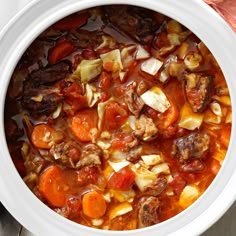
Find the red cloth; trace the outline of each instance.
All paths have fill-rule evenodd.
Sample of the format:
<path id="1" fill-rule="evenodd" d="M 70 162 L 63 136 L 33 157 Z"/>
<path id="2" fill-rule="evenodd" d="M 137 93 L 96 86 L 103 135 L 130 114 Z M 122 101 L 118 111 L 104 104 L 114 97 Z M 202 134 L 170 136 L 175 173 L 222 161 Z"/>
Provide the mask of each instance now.
<path id="1" fill-rule="evenodd" d="M 229 24 L 234 31 L 236 31 L 236 0 L 203 0 L 208 4 L 220 14 Z"/>

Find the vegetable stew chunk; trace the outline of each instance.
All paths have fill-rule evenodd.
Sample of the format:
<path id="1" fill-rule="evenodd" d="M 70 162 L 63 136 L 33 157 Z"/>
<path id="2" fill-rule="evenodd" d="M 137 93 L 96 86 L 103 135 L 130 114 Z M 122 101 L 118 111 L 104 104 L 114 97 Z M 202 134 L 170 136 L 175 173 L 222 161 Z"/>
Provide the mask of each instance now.
<path id="1" fill-rule="evenodd" d="M 185 80 L 186 78 L 186 94 L 188 101 L 190 104 L 194 112 L 203 112 L 206 108 L 210 101 L 213 90 L 213 76 L 208 75 L 204 75 L 195 73 L 191 73 L 191 74 L 186 75 Z"/>
<path id="2" fill-rule="evenodd" d="M 139 228 L 142 228 L 153 225 L 159 222 L 158 210 L 160 205 L 160 200 L 159 202 L 158 198 L 152 196 L 150 197 L 145 197 L 141 198 L 140 202 L 140 206 L 138 214 L 139 224 Z"/>
<path id="3" fill-rule="evenodd" d="M 210 144 L 210 136 L 206 133 L 200 132 L 196 132 L 198 133 L 192 133 L 187 136 L 182 137 L 175 140 L 173 147 L 173 153 L 174 155 L 179 157 L 180 161 L 182 163 L 192 158 L 202 159 L 201 158 L 208 152 Z"/>
<path id="4" fill-rule="evenodd" d="M 80 168 L 86 166 L 97 166 L 101 165 L 102 150 L 96 145 L 94 144 L 88 144 L 83 148 L 81 152 L 81 156 L 79 161 L 76 166 L 78 168 Z"/>
<path id="5" fill-rule="evenodd" d="M 45 114 L 49 115 L 52 112 L 56 110 L 57 106 L 62 99 L 59 88 L 53 86 L 56 82 L 66 78 L 69 73 L 70 67 L 68 63 L 62 61 L 55 65 L 44 68 L 34 71 L 30 74 L 28 76 L 24 82 L 23 89 L 22 105 L 28 110 L 32 113 L 37 115 L 41 114 Z"/>
<path id="6" fill-rule="evenodd" d="M 157 12 L 125 4 L 127 5 L 109 5 L 86 9 L 68 16 L 52 25 L 41 34 L 26 51 L 14 70 L 6 96 L 4 116 L 4 125 L 9 152 L 16 168 L 30 190 L 42 201 L 55 212 L 79 224 L 98 229 L 117 230 L 133 230 L 150 226 L 169 219 L 182 211 L 201 195 L 211 183 L 221 167 L 230 141 L 232 122 L 232 109 L 227 84 L 219 66 L 215 61 L 213 56 L 200 39 L 178 22 Z"/>

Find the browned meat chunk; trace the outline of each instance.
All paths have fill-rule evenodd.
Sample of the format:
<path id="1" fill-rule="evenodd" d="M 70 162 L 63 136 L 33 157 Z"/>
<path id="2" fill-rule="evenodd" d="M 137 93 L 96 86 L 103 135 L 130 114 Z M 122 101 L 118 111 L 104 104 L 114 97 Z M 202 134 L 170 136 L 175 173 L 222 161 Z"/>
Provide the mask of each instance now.
<path id="1" fill-rule="evenodd" d="M 50 153 L 56 161 L 57 161 L 69 167 L 74 168 L 75 168 L 75 164 L 80 158 L 80 148 L 77 143 L 71 142 L 64 142 L 57 144 L 53 145 L 51 149 L 50 148 Z"/>
<path id="2" fill-rule="evenodd" d="M 145 197 L 141 198 L 140 203 L 140 207 L 138 213 L 138 221 L 139 219 L 138 226 L 139 228 L 143 228 L 146 227 L 159 223 L 158 208 L 159 210 L 160 203 L 158 199 L 158 198 L 152 196 L 150 197 Z"/>
<path id="3" fill-rule="evenodd" d="M 182 162 L 183 163 L 188 160 L 192 158 L 196 158 L 199 159 L 203 157 L 208 152 L 210 143 L 210 137 L 207 133 L 203 133 L 199 132 L 197 133 L 193 133 L 187 136 L 183 137 L 180 138 L 175 141 L 173 147 L 173 153 L 174 155 L 179 157 L 181 163 Z"/>
<path id="4" fill-rule="evenodd" d="M 123 31 L 140 42 L 143 43 L 150 43 L 153 38 L 153 34 L 159 26 L 155 23 L 150 12 L 138 7 L 134 8 L 133 6 L 132 9 L 127 6 L 120 6 L 119 8 L 110 6 L 107 10 L 108 17 L 112 24 L 113 24 L 117 27 L 122 31 Z"/>
<path id="5" fill-rule="evenodd" d="M 151 196 L 156 197 L 158 196 L 166 189 L 167 185 L 167 181 L 165 177 L 160 177 L 156 179 L 145 191 L 141 193 L 141 196 Z"/>
<path id="6" fill-rule="evenodd" d="M 185 172 L 190 172 L 194 173 L 195 172 L 202 171 L 204 168 L 204 164 L 201 160 L 197 159 L 194 159 L 190 161 L 186 163 L 185 163 L 181 166 L 181 170 Z"/>
<path id="7" fill-rule="evenodd" d="M 135 162 L 139 160 L 141 156 L 142 152 L 142 147 L 140 146 L 136 146 L 134 147 L 133 147 L 128 151 L 126 159 L 131 162 Z"/>
<path id="8" fill-rule="evenodd" d="M 142 114 L 139 119 L 136 120 L 135 124 L 135 128 L 136 128 L 133 133 L 135 137 L 144 141 L 148 141 L 152 140 L 156 138 L 158 133 L 158 130 L 152 119 L 148 117 L 143 114 Z"/>
<path id="9" fill-rule="evenodd" d="M 186 86 L 186 96 L 194 112 L 201 112 L 205 110 L 211 99 L 211 97 L 213 90 L 213 76 L 199 74 L 195 73 L 190 73 L 192 74 L 188 74 L 185 78 L 187 83 Z"/>
<path id="10" fill-rule="evenodd" d="M 25 109 L 29 110 L 32 113 L 37 115 L 40 114 L 44 114 L 48 115 L 56 109 L 58 104 L 62 99 L 59 89 L 55 87 L 55 83 L 60 80 L 65 79 L 69 73 L 70 67 L 67 62 L 60 62 L 60 63 L 50 66 L 34 71 L 28 76 L 24 82 L 23 89 L 22 103 Z"/>
<path id="11" fill-rule="evenodd" d="M 84 147 L 83 148 L 81 152 L 81 156 L 79 161 L 76 165 L 77 168 L 86 167 L 84 166 L 89 166 L 94 167 L 92 166 L 97 166 L 101 165 L 102 151 L 97 145 L 93 144 L 89 144 Z"/>
<path id="12" fill-rule="evenodd" d="M 137 117 L 138 117 L 140 112 L 142 109 L 144 105 L 144 103 L 142 99 L 138 96 L 137 95 L 134 90 L 134 88 L 133 90 L 132 88 L 127 91 L 126 90 L 125 97 L 125 101 L 128 106 L 128 108 L 132 114 L 133 114 Z"/>

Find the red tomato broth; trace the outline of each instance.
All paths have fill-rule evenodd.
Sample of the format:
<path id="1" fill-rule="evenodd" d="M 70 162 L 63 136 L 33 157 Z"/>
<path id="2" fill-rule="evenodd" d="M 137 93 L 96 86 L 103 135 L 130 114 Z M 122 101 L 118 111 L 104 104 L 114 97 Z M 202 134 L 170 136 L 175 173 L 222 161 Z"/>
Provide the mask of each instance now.
<path id="1" fill-rule="evenodd" d="M 59 214 L 76 222 L 90 227 L 113 230 L 129 230 L 146 227 L 170 219 L 185 209 L 201 196 L 214 179 L 222 164 L 229 144 L 231 125 L 231 104 L 226 82 L 220 69 L 213 56 L 201 41 L 185 27 L 165 16 L 145 9 L 129 6 L 104 6 L 83 11 L 61 20 L 42 33 L 28 48 L 15 69 L 8 90 L 5 108 L 5 130 L 10 153 L 17 169 L 27 185 L 38 198 Z M 88 201 L 91 197 L 92 204 L 101 203 L 101 212 L 89 208 Z M 160 99 L 150 103 L 150 95 Z M 35 128 L 41 127 L 39 135 L 35 135 Z M 53 188 L 52 194 L 47 194 L 45 190 Z M 111 58 L 105 59 L 110 52 L 114 53 Z M 145 63 L 155 63 L 147 68 Z M 63 185 L 63 191 L 55 191 Z M 143 54 L 143 58 L 138 58 L 138 53 Z M 147 206 L 152 215 L 145 211 Z M 130 26 L 124 19 L 130 19 Z M 157 67 L 156 72 L 149 69 Z M 46 172 L 54 167 L 52 173 Z M 145 52 L 138 51 L 140 46 Z M 12 112 L 10 106 L 16 108 Z M 51 178 L 54 174 L 57 178 Z"/>

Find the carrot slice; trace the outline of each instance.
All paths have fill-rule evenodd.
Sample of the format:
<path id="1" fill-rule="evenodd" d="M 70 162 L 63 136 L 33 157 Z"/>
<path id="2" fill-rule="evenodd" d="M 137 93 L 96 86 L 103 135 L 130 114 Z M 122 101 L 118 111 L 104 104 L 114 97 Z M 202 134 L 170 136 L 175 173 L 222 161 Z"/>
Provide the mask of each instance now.
<path id="1" fill-rule="evenodd" d="M 78 140 L 82 141 L 83 142 L 87 142 L 92 140 L 92 129 L 93 129 L 97 128 L 98 116 L 96 110 L 85 110 L 80 112 L 79 112 L 74 116 L 72 118 L 71 123 L 71 127 L 72 131 Z"/>
<path id="2" fill-rule="evenodd" d="M 105 214 L 107 206 L 104 198 L 103 195 L 95 191 L 93 191 L 86 193 L 83 197 L 82 201 L 82 205 L 83 213 L 87 216 L 92 218 L 96 218 L 96 219 L 101 217 Z"/>
<path id="3" fill-rule="evenodd" d="M 35 126 L 34 127 L 31 136 L 31 140 L 35 147 L 43 149 L 50 149 L 53 144 L 56 143 L 60 142 L 63 138 L 63 137 L 62 133 L 55 131 L 53 128 L 46 124 L 39 124 Z"/>
<path id="4" fill-rule="evenodd" d="M 56 29 L 63 30 L 69 30 L 74 28 L 78 28 L 86 23 L 88 19 L 88 14 L 86 13 L 82 13 L 84 14 L 74 14 L 67 17 L 61 20 L 54 24 L 54 26 Z"/>
<path id="5" fill-rule="evenodd" d="M 40 192 L 50 205 L 54 207 L 61 207 L 65 205 L 66 203 L 66 193 L 68 190 L 68 186 L 64 178 L 64 176 L 62 170 L 57 166 L 50 166 L 44 171 L 40 177 L 38 187 Z"/>
<path id="6" fill-rule="evenodd" d="M 49 52 L 48 60 L 49 64 L 54 64 L 61 60 L 63 58 L 67 56 L 73 52 L 74 50 L 74 46 L 70 43 L 65 41 L 63 42 L 58 44 L 53 48 L 52 48 Z"/>

